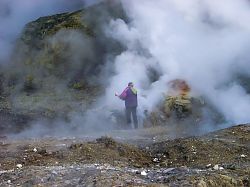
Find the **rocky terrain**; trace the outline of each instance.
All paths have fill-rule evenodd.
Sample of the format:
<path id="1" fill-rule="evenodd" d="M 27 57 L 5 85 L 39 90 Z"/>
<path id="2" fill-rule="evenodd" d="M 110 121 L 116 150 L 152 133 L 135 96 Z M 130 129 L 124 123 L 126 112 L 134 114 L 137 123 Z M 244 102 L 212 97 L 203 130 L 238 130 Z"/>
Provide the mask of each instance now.
<path id="1" fill-rule="evenodd" d="M 107 39 L 102 28 L 104 23 L 106 23 L 112 18 L 119 18 L 124 16 L 120 3 L 109 3 L 108 1 L 83 10 L 78 10 L 74 12 L 58 14 L 40 18 L 26 25 L 19 39 L 16 43 L 15 50 L 12 55 L 12 62 L 6 66 L 1 67 L 0 74 L 0 111 L 2 134 L 5 132 L 19 132 L 24 127 L 28 127 L 33 121 L 42 120 L 55 120 L 62 119 L 67 122 L 71 121 L 72 113 L 82 113 L 86 111 L 103 91 L 103 83 L 104 75 L 100 76 L 102 73 L 102 67 L 106 59 L 106 54 L 115 54 L 120 52 L 121 48 L 118 43 L 110 39 L 110 44 L 106 44 Z M 12 127 L 11 131 L 8 126 Z"/>
<path id="2" fill-rule="evenodd" d="M 111 132 L 106 135 L 112 135 L 115 139 L 105 136 L 94 140 L 94 136 L 89 135 L 88 137 L 80 138 L 64 138 L 58 139 L 52 138 L 21 140 L 1 139 L 0 166 L 1 164 L 0 177 L 0 185 L 3 186 L 111 186 L 197 186 L 202 187 L 209 186 L 213 187 L 218 186 L 249 186 L 250 166 L 249 151 L 250 153 L 250 126 L 248 124 L 237 126 L 196 137 L 184 137 L 175 139 L 171 139 L 171 131 L 166 127 L 159 130 L 154 129 L 142 129 L 137 132 L 129 130 L 121 132 Z M 130 138 L 122 137 L 126 133 L 130 134 Z"/>

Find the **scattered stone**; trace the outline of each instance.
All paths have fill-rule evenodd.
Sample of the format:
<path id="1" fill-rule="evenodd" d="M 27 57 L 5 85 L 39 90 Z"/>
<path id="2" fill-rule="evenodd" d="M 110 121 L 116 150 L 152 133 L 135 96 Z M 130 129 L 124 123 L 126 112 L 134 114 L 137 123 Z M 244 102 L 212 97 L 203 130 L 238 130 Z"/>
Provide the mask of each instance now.
<path id="1" fill-rule="evenodd" d="M 139 171 L 135 169 L 131 169 L 132 174 L 133 173 L 137 173 L 137 175 Z"/>
<path id="2" fill-rule="evenodd" d="M 215 170 L 219 170 L 219 165 L 217 164 L 212 168 Z"/>
<path id="3" fill-rule="evenodd" d="M 159 162 L 159 159 L 158 158 L 154 158 L 153 161 L 154 162 Z"/>
<path id="4" fill-rule="evenodd" d="M 20 169 L 24 166 L 22 164 L 18 164 L 15 166 L 19 169 Z"/>
<path id="5" fill-rule="evenodd" d="M 213 164 L 210 164 L 206 165 L 206 168 L 210 168 L 212 165 Z"/>
<path id="6" fill-rule="evenodd" d="M 147 174 L 145 170 L 141 172 L 142 177 L 143 176 L 147 176 Z"/>
<path id="7" fill-rule="evenodd" d="M 37 152 L 38 151 L 36 147 L 35 149 L 34 147 L 33 152 Z"/>

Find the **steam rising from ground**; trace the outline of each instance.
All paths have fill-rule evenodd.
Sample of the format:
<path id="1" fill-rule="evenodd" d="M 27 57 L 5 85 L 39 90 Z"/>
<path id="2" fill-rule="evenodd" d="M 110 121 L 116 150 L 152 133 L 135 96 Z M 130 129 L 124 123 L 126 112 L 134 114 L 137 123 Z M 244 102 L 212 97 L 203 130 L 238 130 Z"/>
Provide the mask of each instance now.
<path id="1" fill-rule="evenodd" d="M 139 100 L 141 107 L 152 109 L 162 96 L 162 92 L 166 90 L 168 81 L 177 78 L 181 78 L 187 80 L 193 90 L 193 94 L 203 95 L 209 99 L 225 116 L 228 122 L 235 123 L 245 123 L 250 121 L 250 98 L 244 89 L 234 81 L 235 75 L 240 74 L 250 75 L 249 51 L 250 43 L 250 24 L 248 20 L 250 16 L 250 3 L 245 0 L 234 1 L 232 0 L 223 0 L 219 2 L 214 0 L 191 0 L 185 1 L 160 0 L 156 1 L 146 0 L 142 2 L 130 0 L 122 1 L 127 14 L 131 20 L 128 24 L 119 19 L 112 21 L 107 31 L 110 37 L 118 40 L 128 49 L 116 57 L 114 64 L 116 75 L 110 78 L 110 85 L 107 90 L 106 101 L 116 106 L 120 106 L 119 101 L 113 99 L 113 92 L 116 90 L 122 90 L 129 81 L 134 81 L 139 90 L 140 95 Z M 150 82 L 149 73 L 152 69 L 158 73 L 159 79 L 154 82 Z M 141 96 L 142 94 L 147 96 L 146 98 Z"/>
<path id="2" fill-rule="evenodd" d="M 178 78 L 186 80 L 192 89 L 192 94 L 196 96 L 203 96 L 213 103 L 224 116 L 229 123 L 246 123 L 250 121 L 250 98 L 245 89 L 234 80 L 238 74 L 250 76 L 249 50 L 250 44 L 250 24 L 248 20 L 250 16 L 250 6 L 248 0 L 223 0 L 219 2 L 214 0 L 189 0 L 185 1 L 179 0 L 159 0 L 155 1 L 149 0 L 140 1 L 130 0 L 120 0 L 130 20 L 114 19 L 106 26 L 105 32 L 110 41 L 101 41 L 107 45 L 113 40 L 118 41 L 125 49 L 122 53 L 112 58 L 108 58 L 111 54 L 106 54 L 107 60 L 106 65 L 103 70 L 105 77 L 104 85 L 108 84 L 105 94 L 99 101 L 95 107 L 100 108 L 102 115 L 97 117 L 97 112 L 91 110 L 84 114 L 72 114 L 71 122 L 76 130 L 89 131 L 102 131 L 113 128 L 112 124 L 101 120 L 109 116 L 108 110 L 122 109 L 124 104 L 114 96 L 115 91 L 122 91 L 126 86 L 128 82 L 133 81 L 139 92 L 139 117 L 145 109 L 152 111 L 167 91 L 167 83 L 172 80 Z M 48 1 L 40 0 L 33 3 L 29 0 L 25 0 L 20 3 L 4 0 L 0 4 L 0 62 L 8 62 L 8 58 L 15 40 L 25 24 L 41 16 L 72 10 L 84 5 L 90 6 L 101 1 L 74 1 L 74 3 L 64 0 Z M 72 31 L 72 35 L 60 31 L 51 41 L 65 39 L 78 49 L 72 51 L 78 51 L 82 45 L 77 34 Z M 42 132 L 36 130 L 48 122 L 41 121 L 32 129 L 26 133 L 45 134 L 50 132 L 46 129 Z M 60 132 L 67 134 L 67 124 L 58 120 L 53 126 L 61 127 Z M 80 54 L 73 57 L 77 64 L 83 61 Z M 65 34 L 69 36 L 64 38 Z"/>

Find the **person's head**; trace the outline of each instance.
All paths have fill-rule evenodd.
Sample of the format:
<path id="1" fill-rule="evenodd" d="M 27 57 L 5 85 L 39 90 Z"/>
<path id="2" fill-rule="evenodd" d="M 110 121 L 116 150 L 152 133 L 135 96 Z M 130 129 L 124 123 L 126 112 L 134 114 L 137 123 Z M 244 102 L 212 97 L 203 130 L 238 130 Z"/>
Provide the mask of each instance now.
<path id="1" fill-rule="evenodd" d="M 133 85 L 134 87 L 133 82 L 129 82 L 128 85 L 129 87 L 133 87 Z"/>

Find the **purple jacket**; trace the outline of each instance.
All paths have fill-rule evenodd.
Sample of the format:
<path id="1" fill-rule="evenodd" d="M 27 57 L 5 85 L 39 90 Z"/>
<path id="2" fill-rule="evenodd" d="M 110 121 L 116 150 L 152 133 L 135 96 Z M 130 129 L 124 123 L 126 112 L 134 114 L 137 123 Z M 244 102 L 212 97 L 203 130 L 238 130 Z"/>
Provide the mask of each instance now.
<path id="1" fill-rule="evenodd" d="M 134 88 L 133 90 L 134 90 L 133 92 L 132 89 L 129 87 L 127 87 L 122 93 L 119 97 L 121 99 L 125 101 L 125 107 L 137 107 L 138 103 L 137 98 L 137 92 Z"/>

